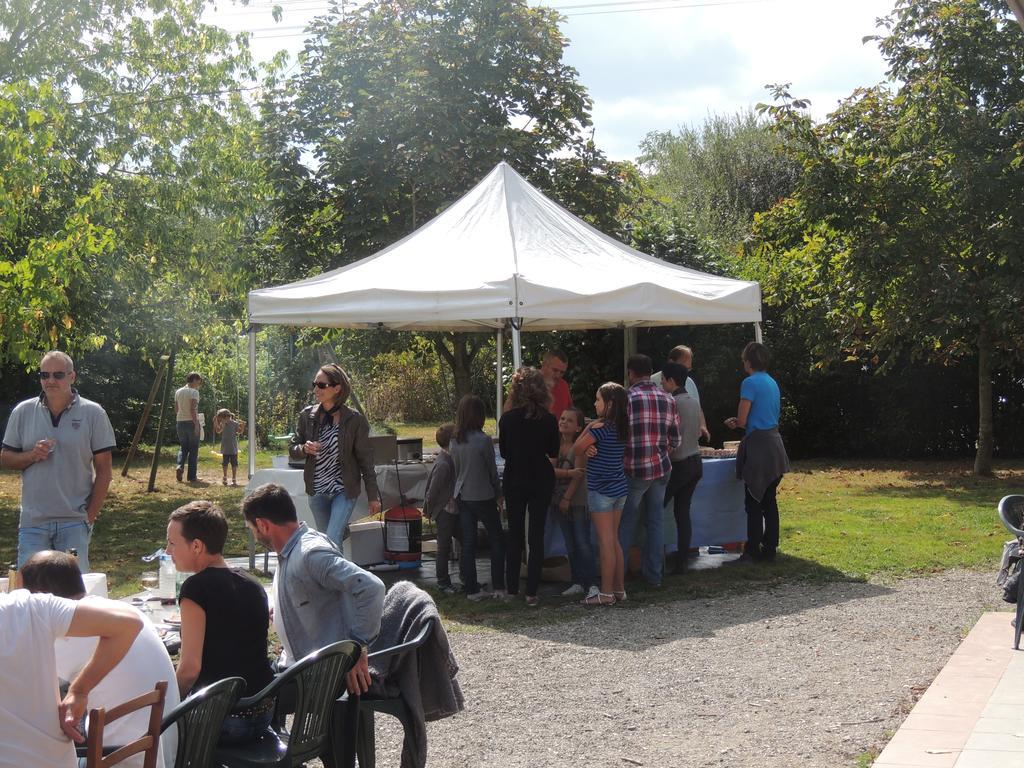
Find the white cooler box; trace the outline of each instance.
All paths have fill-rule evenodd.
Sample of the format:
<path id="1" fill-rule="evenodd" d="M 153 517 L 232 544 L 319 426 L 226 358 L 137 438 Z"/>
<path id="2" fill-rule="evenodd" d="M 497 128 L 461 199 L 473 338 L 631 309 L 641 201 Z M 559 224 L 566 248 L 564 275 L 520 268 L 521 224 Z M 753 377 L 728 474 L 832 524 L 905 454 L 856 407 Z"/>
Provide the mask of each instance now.
<path id="1" fill-rule="evenodd" d="M 383 522 L 370 520 L 349 524 L 349 536 L 343 542 L 343 552 L 346 558 L 360 566 L 372 565 L 384 562 L 384 545 Z"/>

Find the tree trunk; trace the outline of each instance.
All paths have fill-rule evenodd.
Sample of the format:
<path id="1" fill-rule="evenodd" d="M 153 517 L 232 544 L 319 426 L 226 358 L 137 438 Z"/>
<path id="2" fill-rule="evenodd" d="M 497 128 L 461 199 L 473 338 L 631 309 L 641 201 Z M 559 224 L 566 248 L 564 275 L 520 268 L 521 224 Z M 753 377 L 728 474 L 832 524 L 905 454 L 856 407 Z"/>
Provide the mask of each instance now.
<path id="1" fill-rule="evenodd" d="M 987 328 L 983 326 L 979 331 L 978 340 L 978 384 L 979 406 L 979 429 L 974 470 L 975 475 L 992 475 L 992 459 L 994 444 L 992 406 L 991 357 L 991 339 Z"/>
<path id="2" fill-rule="evenodd" d="M 463 334 L 457 333 L 454 340 L 454 361 L 452 368 L 456 397 L 460 398 L 472 392 L 470 367 L 474 356 L 469 354 L 462 338 Z"/>
<path id="3" fill-rule="evenodd" d="M 472 393 L 471 380 L 471 367 L 474 360 L 481 347 L 481 342 L 472 334 L 461 332 L 431 334 L 432 341 L 438 353 L 451 369 L 453 376 L 456 401 L 464 396 Z"/>

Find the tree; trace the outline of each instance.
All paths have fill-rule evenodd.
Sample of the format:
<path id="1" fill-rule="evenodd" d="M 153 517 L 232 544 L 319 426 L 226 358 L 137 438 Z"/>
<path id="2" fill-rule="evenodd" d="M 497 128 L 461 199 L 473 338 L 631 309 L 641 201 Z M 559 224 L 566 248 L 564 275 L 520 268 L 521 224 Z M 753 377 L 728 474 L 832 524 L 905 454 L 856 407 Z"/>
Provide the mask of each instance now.
<path id="1" fill-rule="evenodd" d="M 617 208 L 615 170 L 585 136 L 591 103 L 574 70 L 561 60 L 566 43 L 554 11 L 518 0 L 497 3 L 492 0 L 373 0 L 353 11 L 336 9 L 312 23 L 300 72 L 264 104 L 265 154 L 269 176 L 277 189 L 270 232 L 253 268 L 266 282 L 304 277 L 365 257 L 410 233 L 472 187 L 500 161 L 505 160 L 544 191 L 561 192 L 560 200 L 607 226 L 612 223 L 608 211 Z M 439 355 L 452 366 L 458 395 L 469 392 L 469 367 L 485 342 L 478 334 L 448 333 L 430 335 Z"/>
<path id="2" fill-rule="evenodd" d="M 799 163 L 784 151 L 782 136 L 752 110 L 730 116 L 712 115 L 698 128 L 685 127 L 676 132 L 651 132 L 643 141 L 639 161 L 648 178 L 653 194 L 666 202 L 678 218 L 684 219 L 700 247 L 718 263 L 718 271 L 729 271 L 735 260 L 737 247 L 750 233 L 755 213 L 765 211 L 792 192 L 800 175 Z"/>
<path id="3" fill-rule="evenodd" d="M 1024 324 L 1019 302 L 1024 290 L 1024 40 L 1003 3 L 992 0 L 901 0 L 886 21 L 878 44 L 889 65 L 886 82 L 854 92 L 822 125 L 815 125 L 804 112 L 807 102 L 792 98 L 785 86 L 776 88 L 777 104 L 766 109 L 805 171 L 793 195 L 759 218 L 747 254 L 758 263 L 767 298 L 805 329 L 821 362 L 853 358 L 880 370 L 902 354 L 949 364 L 965 359 L 977 359 L 979 422 L 975 472 L 989 474 L 993 449 L 992 372 L 1021 354 Z"/>
<path id="4" fill-rule="evenodd" d="M 58 345 L 74 353 L 109 345 L 119 351 L 164 352 L 175 341 L 201 336 L 239 309 L 242 277 L 236 254 L 248 235 L 254 206 L 262 197 L 259 168 L 251 151 L 257 125 L 242 96 L 241 81 L 255 76 L 245 42 L 199 21 L 207 0 L 89 0 L 71 5 L 55 0 L 0 5 L 0 27 L 8 33 L 0 48 L 0 196 L 0 366 L 34 364 L 40 351 Z"/>

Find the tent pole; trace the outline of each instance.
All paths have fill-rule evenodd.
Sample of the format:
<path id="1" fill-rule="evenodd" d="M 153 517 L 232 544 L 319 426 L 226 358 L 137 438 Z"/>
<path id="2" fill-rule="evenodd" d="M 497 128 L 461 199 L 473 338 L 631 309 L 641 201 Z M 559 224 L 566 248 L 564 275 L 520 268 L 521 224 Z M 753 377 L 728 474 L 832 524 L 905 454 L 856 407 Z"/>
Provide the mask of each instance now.
<path id="1" fill-rule="evenodd" d="M 249 364 L 248 377 L 249 388 L 248 423 L 249 448 L 248 453 L 248 475 L 251 480 L 256 470 L 256 452 L 257 448 L 256 425 L 256 326 L 250 325 L 248 336 L 248 360 Z"/>
<path id="2" fill-rule="evenodd" d="M 629 355 L 630 355 L 629 348 L 628 328 L 623 327 L 623 386 L 628 387 L 627 367 Z"/>
<path id="3" fill-rule="evenodd" d="M 758 343 L 763 343 L 763 339 L 761 326 L 760 322 L 755 322 L 754 327 L 755 341 Z"/>
<path id="4" fill-rule="evenodd" d="M 500 418 L 503 401 L 503 329 L 499 328 L 496 334 L 496 398 L 495 403 L 496 425 L 495 430 L 497 434 L 497 422 Z"/>
<path id="5" fill-rule="evenodd" d="M 516 318 L 512 325 L 512 350 L 513 366 L 514 370 L 518 370 L 522 365 L 521 333 L 519 327 L 519 318 Z"/>
<path id="6" fill-rule="evenodd" d="M 623 386 L 628 387 L 628 359 L 636 352 L 636 328 L 623 326 Z"/>

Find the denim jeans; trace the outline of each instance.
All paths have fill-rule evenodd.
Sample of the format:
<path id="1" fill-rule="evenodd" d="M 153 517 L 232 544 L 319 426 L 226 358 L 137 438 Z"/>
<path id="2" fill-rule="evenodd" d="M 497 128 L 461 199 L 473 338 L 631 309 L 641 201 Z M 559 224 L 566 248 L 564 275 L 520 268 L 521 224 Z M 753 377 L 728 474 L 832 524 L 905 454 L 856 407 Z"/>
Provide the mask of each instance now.
<path id="1" fill-rule="evenodd" d="M 192 421 L 176 421 L 176 427 L 180 446 L 177 456 L 177 466 L 180 470 L 187 463 L 188 467 L 187 478 L 190 482 L 197 480 L 197 468 L 199 449 L 199 436 Z"/>
<path id="2" fill-rule="evenodd" d="M 309 497 L 309 505 L 314 518 L 317 530 L 324 533 L 341 549 L 343 536 L 350 520 L 356 499 L 349 499 L 344 492 L 333 495 L 318 494 Z"/>
<path id="3" fill-rule="evenodd" d="M 84 521 L 48 522 L 40 526 L 18 528 L 18 564 L 19 568 L 35 553 L 45 550 L 66 551 L 71 548 L 76 548 L 81 573 L 90 572 L 89 555 L 89 545 L 93 526 Z"/>
<path id="4" fill-rule="evenodd" d="M 273 716 L 273 709 L 271 711 L 251 717 L 225 717 L 222 722 L 218 744 L 222 746 L 228 746 L 242 744 L 254 740 L 268 730 Z"/>
<path id="5" fill-rule="evenodd" d="M 677 528 L 677 568 L 685 566 L 692 538 L 691 503 L 695 489 L 703 474 L 703 466 L 700 454 L 678 461 L 672 462 L 672 470 L 666 490 L 665 505 L 673 502 L 673 512 Z"/>
<path id="6" fill-rule="evenodd" d="M 569 513 L 563 513 L 559 508 L 557 503 L 552 503 L 549 514 L 558 525 L 562 534 L 570 564 L 572 583 L 581 585 L 585 591 L 597 584 L 596 548 L 593 527 L 589 514 L 584 506 L 572 507 Z"/>
<path id="7" fill-rule="evenodd" d="M 494 499 L 470 501 L 459 498 L 457 502 L 462 530 L 462 549 L 460 559 L 460 576 L 466 594 L 473 594 L 481 590 L 481 586 L 477 580 L 476 557 L 477 526 L 478 521 L 483 523 L 488 535 L 490 553 L 491 587 L 495 590 L 504 590 L 505 538 L 498 510 Z"/>
<path id="8" fill-rule="evenodd" d="M 449 572 L 449 561 L 451 556 L 452 542 L 453 537 L 461 543 L 463 538 L 460 521 L 460 515 L 449 513 L 446 509 L 442 509 L 436 520 L 437 547 L 435 565 L 436 580 L 439 587 L 450 586 L 451 582 Z"/>
<path id="9" fill-rule="evenodd" d="M 624 507 L 619 532 L 620 543 L 627 562 L 636 526 L 639 508 L 643 506 L 646 531 L 642 567 L 643 577 L 650 585 L 659 586 L 662 578 L 664 549 L 663 530 L 664 498 L 668 480 L 668 475 L 652 480 L 629 477 L 629 490 Z"/>

